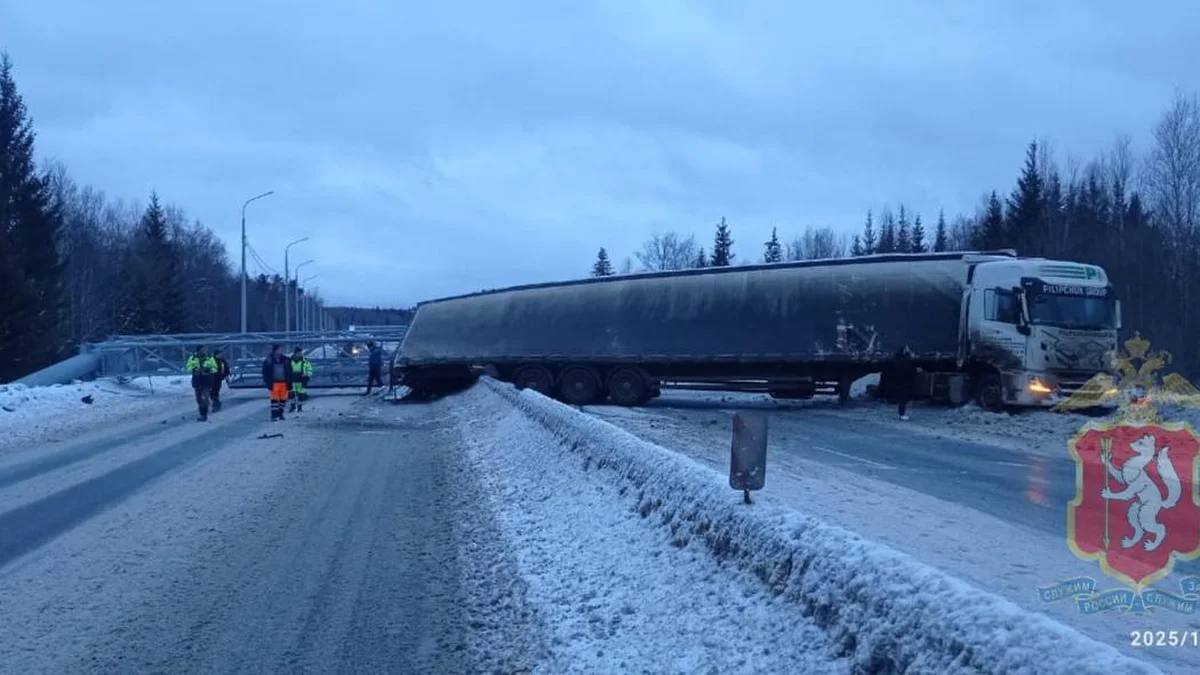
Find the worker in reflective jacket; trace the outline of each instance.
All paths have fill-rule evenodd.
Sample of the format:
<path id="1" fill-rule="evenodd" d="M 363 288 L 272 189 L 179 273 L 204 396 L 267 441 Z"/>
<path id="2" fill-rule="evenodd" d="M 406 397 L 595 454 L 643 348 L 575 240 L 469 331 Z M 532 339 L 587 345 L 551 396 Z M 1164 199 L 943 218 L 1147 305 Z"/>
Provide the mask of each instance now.
<path id="1" fill-rule="evenodd" d="M 305 356 L 301 348 L 295 347 L 289 365 L 291 373 L 292 399 L 289 411 L 302 412 L 303 403 L 308 397 L 306 388 L 312 375 L 312 366 Z"/>
<path id="2" fill-rule="evenodd" d="M 270 391 L 270 403 L 271 421 L 284 420 L 284 407 L 289 397 L 289 393 L 292 376 L 292 372 L 287 359 L 282 352 L 281 345 L 274 345 L 270 354 L 263 362 L 262 371 L 262 377 L 265 387 Z"/>
<path id="3" fill-rule="evenodd" d="M 201 345 L 188 358 L 185 365 L 185 371 L 191 374 L 191 383 L 195 393 L 195 398 L 199 411 L 198 421 L 206 421 L 208 415 L 212 382 L 218 370 L 217 362 L 209 355 L 205 346 Z"/>

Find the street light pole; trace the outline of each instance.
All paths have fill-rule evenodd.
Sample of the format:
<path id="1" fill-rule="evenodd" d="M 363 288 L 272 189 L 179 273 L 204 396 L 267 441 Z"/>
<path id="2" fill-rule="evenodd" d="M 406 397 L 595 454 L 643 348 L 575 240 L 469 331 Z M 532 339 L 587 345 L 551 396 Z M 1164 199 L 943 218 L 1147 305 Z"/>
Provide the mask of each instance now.
<path id="1" fill-rule="evenodd" d="M 301 301 L 300 306 L 296 313 L 304 324 L 300 325 L 300 330 L 312 330 L 312 323 L 310 320 L 312 309 L 312 293 L 305 293 L 304 300 Z M 312 274 L 314 275 L 304 277 L 304 287 L 308 288 L 308 283 L 319 276 L 319 274 Z M 299 290 L 300 286 L 298 282 L 295 288 Z"/>
<path id="2" fill-rule="evenodd" d="M 241 227 L 241 298 L 240 327 L 243 334 L 247 332 L 247 286 L 246 255 L 247 241 L 245 215 L 247 206 L 254 201 L 272 195 L 274 191 L 268 191 L 246 200 L 242 208 Z"/>
<path id="3" fill-rule="evenodd" d="M 304 301 L 302 307 L 303 326 L 300 330 L 305 330 L 312 331 L 312 321 L 311 321 L 314 304 L 312 294 L 305 294 Z M 303 285 L 307 288 L 310 281 L 319 277 L 319 273 L 304 278 Z"/>
<path id="4" fill-rule="evenodd" d="M 300 274 L 300 270 L 306 265 L 315 261 L 312 258 L 297 265 L 294 278 L 296 287 L 295 299 L 296 307 L 296 314 L 299 318 L 299 296 Z"/>
<path id="5" fill-rule="evenodd" d="M 290 320 L 290 309 L 291 298 L 289 268 L 289 251 L 292 246 L 307 241 L 310 237 L 304 237 L 288 243 L 285 247 L 285 271 L 284 280 L 285 282 L 284 295 L 285 319 L 284 324 L 284 334 L 290 332 L 291 321 Z"/>

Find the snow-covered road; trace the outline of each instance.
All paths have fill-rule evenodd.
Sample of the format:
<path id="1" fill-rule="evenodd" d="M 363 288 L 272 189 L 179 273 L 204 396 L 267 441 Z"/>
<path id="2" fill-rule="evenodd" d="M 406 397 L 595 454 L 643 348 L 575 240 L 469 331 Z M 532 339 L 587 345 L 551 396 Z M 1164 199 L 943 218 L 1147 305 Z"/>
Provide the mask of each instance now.
<path id="1" fill-rule="evenodd" d="M 770 474 L 761 505 L 747 509 L 723 484 L 722 474 L 683 456 L 700 457 L 705 433 L 728 437 L 719 423 L 684 424 L 673 409 L 592 411 L 653 436 L 658 426 L 629 420 L 676 420 L 671 452 L 540 396 L 486 381 L 470 391 L 429 404 L 390 405 L 357 396 L 317 395 L 303 414 L 272 425 L 261 391 L 238 391 L 207 425 L 191 421 L 190 402 L 181 394 L 109 428 L 57 433 L 51 440 L 14 445 L 0 459 L 0 670 L 20 672 L 367 672 L 494 671 L 799 672 L 1004 670 L 1102 672 L 1145 672 L 1110 649 L 838 527 L 827 526 L 866 508 L 895 508 L 894 494 L 846 489 L 837 501 L 815 506 L 788 499 L 780 475 Z M 685 406 L 683 410 L 719 417 L 721 408 Z M 772 470 L 787 475 L 789 465 L 772 463 Z M 796 491 L 807 472 L 791 477 Z M 830 461 L 827 471 L 850 472 Z"/>
<path id="2" fill-rule="evenodd" d="M 502 547 L 477 546 L 478 542 L 502 542 L 471 473 L 465 470 L 447 419 L 426 408 L 383 406 L 351 396 L 316 397 L 304 414 L 274 425 L 266 421 L 266 401 L 258 392 L 233 393 L 225 410 L 207 424 L 177 424 L 173 415 L 129 427 L 124 433 L 91 434 L 45 452 L 30 448 L 0 468 L 0 664 L 9 672 L 180 672 L 270 672 L 519 670 L 538 662 L 538 633 L 512 584 Z"/>
<path id="3" fill-rule="evenodd" d="M 911 422 L 899 422 L 892 407 L 861 400 L 846 409 L 830 401 L 782 402 L 758 395 L 670 392 L 644 408 L 588 407 L 588 413 L 727 473 L 728 469 L 731 419 L 736 411 L 757 411 L 769 415 L 768 483 L 759 500 L 808 513 L 883 543 L 1035 612 L 1042 613 L 1164 670 L 1185 673 L 1200 670 L 1200 649 L 1131 649 L 1130 630 L 1200 630 L 1200 617 L 1164 612 L 1141 616 L 1081 615 L 1070 601 L 1047 605 L 1039 596 L 1038 588 L 1083 575 L 1097 578 L 1102 589 L 1120 584 L 1106 578 L 1096 565 L 1075 558 L 1066 544 L 1066 504 L 1075 494 L 1074 464 L 1066 453 L 1066 440 L 1087 418 L 1033 411 L 1016 416 L 988 413 L 971 406 L 959 409 L 918 406 Z M 1185 574 L 1200 574 L 1200 561 L 1177 561 L 1174 574 L 1160 584 L 1169 590 Z"/>

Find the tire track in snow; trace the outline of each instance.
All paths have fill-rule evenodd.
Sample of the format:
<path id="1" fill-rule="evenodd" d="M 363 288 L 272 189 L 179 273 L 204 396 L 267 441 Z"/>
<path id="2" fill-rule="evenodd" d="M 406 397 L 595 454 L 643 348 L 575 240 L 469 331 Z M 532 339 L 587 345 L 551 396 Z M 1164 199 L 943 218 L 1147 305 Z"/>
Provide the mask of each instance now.
<path id="1" fill-rule="evenodd" d="M 251 415 L 244 414 L 209 432 L 170 444 L 158 451 L 40 499 L 0 514 L 0 532 L 5 533 L 0 540 L 0 568 L 46 543 L 71 528 L 121 501 L 156 479 L 216 451 L 226 443 L 247 434 L 247 426 L 237 423 Z"/>
<path id="2" fill-rule="evenodd" d="M 110 436 L 96 440 L 77 443 L 57 452 L 0 469 L 0 489 L 82 461 L 88 460 L 113 450 L 143 441 L 165 431 L 187 425 L 190 421 L 178 420 L 167 424 L 157 423 L 147 423 L 131 433 L 126 433 L 117 438 Z M 251 399 L 233 399 L 225 410 L 231 410 L 248 403 Z"/>

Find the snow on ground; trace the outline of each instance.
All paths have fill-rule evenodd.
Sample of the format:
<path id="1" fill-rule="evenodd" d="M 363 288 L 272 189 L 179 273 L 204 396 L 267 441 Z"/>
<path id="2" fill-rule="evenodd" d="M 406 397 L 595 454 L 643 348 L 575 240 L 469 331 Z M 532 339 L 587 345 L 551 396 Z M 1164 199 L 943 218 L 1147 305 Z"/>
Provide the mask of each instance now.
<path id="1" fill-rule="evenodd" d="M 1029 611 L 1041 613 L 1169 672 L 1195 673 L 1198 655 L 1182 650 L 1130 651 L 1128 631 L 1137 628 L 1189 630 L 1200 628 L 1191 617 L 1171 613 L 1141 619 L 1111 614 L 1082 616 L 1071 602 L 1048 604 L 1039 599 L 1037 588 L 1078 576 L 1100 577 L 1100 587 L 1117 586 L 1106 581 L 1094 564 L 1076 559 L 1065 544 L 1065 535 L 1019 524 L 891 482 L 897 467 L 857 464 L 861 471 L 849 470 L 813 456 L 812 419 L 802 410 L 776 412 L 770 416 L 767 487 L 755 495 L 755 501 L 805 513 L 891 547 L 987 591 L 998 594 Z M 662 400 L 663 407 L 633 409 L 610 406 L 589 407 L 587 411 L 638 436 L 692 458 L 725 475 L 729 464 L 730 416 L 746 404 L 737 401 L 723 408 L 669 408 L 674 399 Z M 930 469 L 929 482 L 954 479 Z M 1036 482 L 1029 483 L 1029 495 L 1016 495 L 1017 499 L 1036 498 Z M 1162 584 L 1167 588 L 1177 587 L 1178 573 Z"/>
<path id="2" fill-rule="evenodd" d="M 122 422 L 175 409 L 186 410 L 192 395 L 189 379 L 183 376 L 155 376 L 119 381 L 113 377 L 62 385 L 31 387 L 21 384 L 0 384 L 0 455 L 27 449 L 35 445 L 62 439 L 84 430 L 116 425 Z"/>
<path id="3" fill-rule="evenodd" d="M 967 408 L 954 410 L 918 405 L 912 422 L 899 422 L 892 406 L 863 399 L 845 410 L 828 401 L 777 402 L 764 396 L 671 391 L 647 407 L 589 406 L 586 411 L 653 442 L 702 462 L 723 473 L 728 471 L 731 416 L 739 410 L 767 412 L 770 421 L 767 486 L 757 500 L 807 513 L 883 543 L 1033 611 L 1042 613 L 1169 672 L 1197 673 L 1200 655 L 1196 650 L 1132 650 L 1129 645 L 1129 630 L 1142 629 L 1192 631 L 1200 628 L 1195 617 L 1166 611 L 1140 617 L 1112 614 L 1082 616 L 1070 601 L 1048 604 L 1039 597 L 1037 589 L 1068 578 L 1087 576 L 1096 578 L 1101 589 L 1119 587 L 1119 582 L 1105 578 L 1095 563 L 1081 561 L 1071 553 L 1065 541 L 1065 503 L 1073 493 L 1071 470 L 1065 478 L 1054 468 L 1071 465 L 1064 444 L 1078 426 L 1093 418 L 1032 410 L 1015 416 Z M 964 489 L 946 489 L 943 485 L 962 483 L 966 473 L 983 475 L 982 483 L 998 486 L 980 499 L 962 499 Z M 968 457 L 940 453 L 953 450 L 933 441 L 939 437 L 980 445 Z M 1194 563 L 1178 563 L 1174 574 L 1159 584 L 1165 590 L 1178 589 L 1181 576 L 1197 573 Z M 929 420 L 950 418 L 961 421 L 961 434 L 948 433 Z M 848 445 L 834 444 L 828 432 L 859 430 Z M 997 481 L 998 476 L 1015 473 L 1017 485 Z M 854 443 L 873 444 L 881 449 L 872 453 Z M 1067 490 L 1052 484 L 1051 479 L 1066 481 Z M 1048 513 L 1039 523 L 1025 518 Z M 995 506 L 980 510 L 981 501 Z"/>
<path id="4" fill-rule="evenodd" d="M 725 568 L 702 547 L 671 546 L 662 529 L 646 526 L 643 516 L 631 507 L 625 488 L 600 471 L 589 470 L 585 459 L 562 452 L 559 439 L 506 400 L 481 387 L 452 400 L 466 446 L 515 558 L 526 587 L 526 597 L 538 608 L 552 661 L 541 666 L 546 672 L 847 672 L 850 665 L 838 653 L 838 648 L 801 607 L 775 597 L 748 575 Z"/>
<path id="5" fill-rule="evenodd" d="M 647 591 L 633 580 L 671 574 L 696 575 L 707 555 L 731 571 L 741 594 L 763 594 L 801 609 L 808 622 L 795 624 L 808 635 L 814 626 L 824 634 L 820 648 L 850 661 L 850 667 L 867 671 L 911 668 L 922 672 L 954 670 L 1076 672 L 1146 672 L 1152 669 L 1047 618 L 1035 615 L 901 554 L 796 511 L 767 504 L 744 508 L 721 474 L 588 415 L 541 397 L 490 382 L 459 397 L 470 408 L 479 409 L 486 394 L 498 394 L 518 408 L 528 420 L 503 413 L 496 434 L 475 447 L 476 460 L 493 466 L 492 475 L 513 476 L 497 484 L 501 508 L 523 545 L 516 548 L 524 571 L 530 576 L 530 594 L 550 599 L 566 595 L 554 624 L 566 627 L 560 637 L 572 658 L 582 658 L 590 646 L 586 627 L 608 615 L 609 601 L 591 598 L 593 610 L 581 609 L 569 600 L 579 590 L 561 578 L 563 566 L 580 565 L 586 572 L 616 577 L 606 596 L 616 606 L 634 605 Z M 623 533 L 635 515 L 657 532 L 656 552 L 668 545 L 681 551 L 645 559 L 646 533 Z M 687 633 L 693 625 L 685 618 L 712 604 L 713 598 L 698 602 L 690 592 L 683 597 L 698 608 L 678 614 L 676 629 Z M 603 560 L 594 560 L 596 542 L 613 551 Z M 700 594 L 708 592 L 702 577 L 689 583 Z M 768 644 L 783 636 L 755 631 Z M 700 612 L 701 622 L 717 621 L 725 612 L 711 616 Z M 487 419 L 475 419 L 472 426 L 486 430 Z M 745 590 L 750 579 L 756 579 L 758 590 Z M 623 502 L 624 519 L 612 512 Z M 737 628 L 718 624 L 717 634 Z M 754 668 L 772 670 L 771 666 L 750 662 Z M 573 534 L 574 539 L 565 547 L 562 538 Z M 655 598 L 669 604 L 674 598 Z"/>

